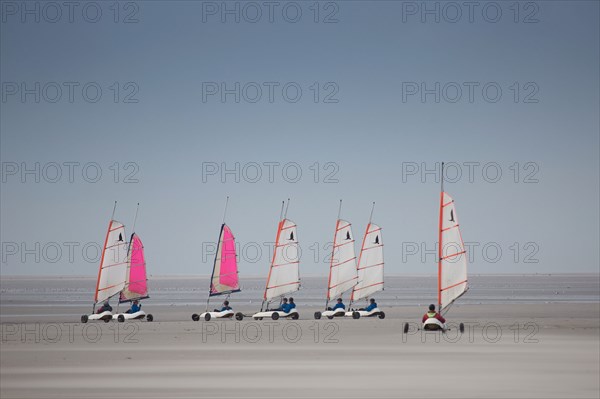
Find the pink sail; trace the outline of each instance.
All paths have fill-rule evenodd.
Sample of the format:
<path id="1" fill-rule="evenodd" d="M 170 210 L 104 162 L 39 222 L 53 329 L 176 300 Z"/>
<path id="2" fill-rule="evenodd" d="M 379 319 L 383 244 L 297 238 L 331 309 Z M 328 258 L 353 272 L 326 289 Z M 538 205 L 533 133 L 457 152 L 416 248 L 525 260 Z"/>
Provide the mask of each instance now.
<path id="1" fill-rule="evenodd" d="M 134 233 L 131 237 L 128 258 L 128 272 L 125 287 L 121 292 L 120 301 L 128 301 L 141 298 L 148 296 L 147 278 L 146 271 L 146 266 L 144 252 L 144 248 L 141 239 Z"/>
<path id="2" fill-rule="evenodd" d="M 229 227 L 223 223 L 220 236 L 212 274 L 210 296 L 240 291 L 235 244 L 235 239 Z"/>

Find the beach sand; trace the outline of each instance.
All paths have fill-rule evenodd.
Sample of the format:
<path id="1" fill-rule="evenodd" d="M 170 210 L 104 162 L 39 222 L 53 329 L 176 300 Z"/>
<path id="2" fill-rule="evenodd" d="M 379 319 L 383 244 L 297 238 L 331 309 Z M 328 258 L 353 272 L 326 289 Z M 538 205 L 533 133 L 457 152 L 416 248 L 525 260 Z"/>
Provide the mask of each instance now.
<path id="1" fill-rule="evenodd" d="M 193 398 L 197 397 L 312 398 L 438 397 L 461 398 L 497 397 L 502 398 L 564 398 L 569 397 L 598 398 L 600 394 L 600 303 L 544 303 L 538 304 L 495 304 L 454 306 L 448 314 L 449 323 L 465 322 L 468 330 L 461 336 L 456 329 L 443 336 L 439 333 L 423 334 L 412 328 L 410 335 L 402 336 L 402 324 L 409 321 L 416 327 L 425 308 L 413 306 L 385 308 L 387 318 L 313 320 L 314 308 L 300 309 L 301 320 L 226 321 L 192 322 L 189 315 L 199 310 L 197 306 L 153 306 L 156 322 L 96 323 L 74 323 L 87 308 L 72 307 L 52 308 L 60 316 L 42 323 L 31 323 L 36 317 L 3 317 L 0 353 L 0 394 L 1 398 Z M 235 308 L 250 313 L 255 307 Z M 32 316 L 41 309 L 29 309 Z"/>

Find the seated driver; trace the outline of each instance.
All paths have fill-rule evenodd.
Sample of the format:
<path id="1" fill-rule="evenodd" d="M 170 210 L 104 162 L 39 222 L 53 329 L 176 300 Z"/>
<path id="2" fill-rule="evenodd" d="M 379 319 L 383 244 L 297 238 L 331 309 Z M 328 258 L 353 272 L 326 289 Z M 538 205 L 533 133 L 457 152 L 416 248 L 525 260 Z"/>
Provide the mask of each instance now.
<path id="1" fill-rule="evenodd" d="M 343 303 L 342 298 L 338 298 L 337 301 L 336 305 L 334 307 L 330 307 L 326 310 L 334 311 L 338 309 L 340 309 L 345 310 L 345 306 Z"/>
<path id="2" fill-rule="evenodd" d="M 370 303 L 366 308 L 362 309 L 358 309 L 364 311 L 369 312 L 378 307 L 376 302 L 374 298 L 372 298 L 370 299 Z"/>
<path id="3" fill-rule="evenodd" d="M 281 306 L 281 310 L 286 313 L 288 313 L 297 306 L 295 305 L 294 300 L 294 299 L 290 297 L 287 302 L 287 304 L 284 300 L 284 302 Z"/>
<path id="4" fill-rule="evenodd" d="M 214 309 L 214 312 L 222 312 L 230 310 L 234 310 L 229 306 L 229 301 L 227 300 L 225 300 L 221 309 Z"/>
<path id="5" fill-rule="evenodd" d="M 113 309 L 109 303 L 109 301 L 107 300 L 103 303 L 102 307 L 99 308 L 96 313 L 99 314 L 108 311 L 112 311 Z"/>
<path id="6" fill-rule="evenodd" d="M 429 311 L 423 316 L 422 321 L 424 323 L 430 318 L 434 318 L 441 322 L 441 323 L 445 323 L 447 321 L 440 314 L 435 311 L 435 306 L 436 305 L 433 304 L 429 305 Z"/>
<path id="7" fill-rule="evenodd" d="M 139 312 L 141 309 L 141 305 L 140 305 L 138 300 L 134 300 L 132 303 L 131 307 L 125 312 L 129 314 L 130 314 Z"/>

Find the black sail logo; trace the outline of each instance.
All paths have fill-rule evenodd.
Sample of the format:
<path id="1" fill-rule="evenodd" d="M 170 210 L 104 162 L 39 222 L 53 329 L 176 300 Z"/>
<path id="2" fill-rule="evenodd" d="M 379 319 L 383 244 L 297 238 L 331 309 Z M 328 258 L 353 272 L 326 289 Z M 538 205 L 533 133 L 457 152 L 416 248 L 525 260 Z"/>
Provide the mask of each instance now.
<path id="1" fill-rule="evenodd" d="M 451 210 L 450 213 L 450 220 L 448 221 L 452 222 L 455 222 L 453 210 Z"/>

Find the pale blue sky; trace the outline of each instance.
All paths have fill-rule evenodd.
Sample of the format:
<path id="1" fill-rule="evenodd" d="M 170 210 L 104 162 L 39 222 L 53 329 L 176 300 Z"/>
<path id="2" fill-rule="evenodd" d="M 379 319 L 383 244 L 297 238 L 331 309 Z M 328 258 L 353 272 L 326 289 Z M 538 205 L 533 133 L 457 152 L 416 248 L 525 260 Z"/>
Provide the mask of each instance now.
<path id="1" fill-rule="evenodd" d="M 497 163 L 504 173 L 497 184 L 483 180 L 480 166 L 472 184 L 465 178 L 446 187 L 456 200 L 465 241 L 481 243 L 473 252 L 472 273 L 598 272 L 599 251 L 599 3 L 594 1 L 540 1 L 533 9 L 521 4 L 518 24 L 514 22 L 514 2 L 499 2 L 503 13 L 498 23 L 487 22 L 478 8 L 471 24 L 465 17 L 452 24 L 441 15 L 440 23 L 404 13 L 411 2 L 365 1 L 320 2 L 319 24 L 314 22 L 314 2 L 295 2 L 303 11 L 299 23 L 288 23 L 277 8 L 271 24 L 266 15 L 257 23 L 204 14 L 208 3 L 143 1 L 120 11 L 118 24 L 109 3 L 100 3 L 103 15 L 97 23 L 87 22 L 76 8 L 72 24 L 65 15 L 56 23 L 34 20 L 2 5 L 1 46 L 1 154 L 5 175 L 12 165 L 58 162 L 98 162 L 104 174 L 98 184 L 84 181 L 79 167 L 71 184 L 65 166 L 59 183 L 34 182 L 31 174 L 23 184 L 19 175 L 6 175 L 1 187 L 2 274 L 96 274 L 98 263 L 85 261 L 80 250 L 85 243 L 102 242 L 114 200 L 119 200 L 116 218 L 131 226 L 137 201 L 142 204 L 136 230 L 144 241 L 151 274 L 208 274 L 213 261 L 202 262 L 202 243 L 216 241 L 226 195 L 232 196 L 227 220 L 241 245 L 261 244 L 262 256 L 254 263 L 242 255 L 239 268 L 246 275 L 265 275 L 271 255 L 261 243 L 273 241 L 281 199 L 293 198 L 288 216 L 298 224 L 298 234 L 305 251 L 300 271 L 305 274 L 326 274 L 328 264 L 314 261 L 317 242 L 321 259 L 328 255 L 322 247 L 332 239 L 339 197 L 344 199 L 343 217 L 351 221 L 358 237 L 365 229 L 372 201 L 378 202 L 373 220 L 383 226 L 387 274 L 435 272 L 435 257 L 405 254 L 413 242 L 433 249 L 436 239 L 439 186 L 431 176 L 402 178 L 403 161 L 432 166 L 438 161 L 464 162 Z M 273 184 L 264 176 L 258 183 L 226 181 L 210 175 L 203 183 L 202 162 L 224 163 L 229 167 L 250 162 L 297 162 L 304 172 L 299 183 L 286 183 L 278 167 Z M 203 102 L 203 82 L 234 84 L 278 82 L 272 104 L 264 97 L 256 103 L 211 95 Z M 478 82 L 473 103 L 464 97 L 455 103 L 416 95 L 403 102 L 403 84 L 436 84 Z M 64 251 L 56 263 L 45 262 L 54 253 L 42 253 L 38 264 L 32 255 L 13 254 L 12 242 L 32 248 L 58 242 Z M 33 95 L 10 94 L 24 82 L 29 87 L 56 82 L 65 88 L 61 100 L 51 104 L 51 85 L 36 104 Z M 112 165 L 117 161 L 121 168 L 120 181 L 129 172 L 122 169 L 127 162 L 136 163 L 138 183 L 114 183 Z M 102 98 L 96 104 L 84 101 L 80 87 L 95 81 L 102 89 Z M 294 81 L 304 93 L 297 103 L 284 101 L 280 87 Z M 502 97 L 497 103 L 485 102 L 480 88 L 491 81 L 502 89 Z M 323 184 L 327 162 L 336 163 L 338 183 Z M 132 89 L 126 82 L 135 82 L 137 103 L 121 102 Z M 77 82 L 72 103 L 68 101 L 64 82 Z M 80 242 L 71 261 L 64 242 Z M 313 163 L 321 165 L 320 183 L 313 183 Z M 322 98 L 336 88 L 337 103 L 324 103 Z M 526 174 L 533 171 L 538 183 L 523 184 Z M 314 103 L 314 81 L 320 86 L 320 102 Z M 333 12 L 338 23 L 322 23 L 323 18 Z M 516 184 L 513 179 L 515 161 L 522 169 Z M 114 83 L 118 81 L 120 102 L 114 103 Z M 121 23 L 132 12 L 138 23 Z M 495 246 L 504 253 L 493 263 Z M 538 23 L 522 23 L 525 16 L 538 19 Z M 519 100 L 514 102 L 515 82 L 519 85 Z M 523 169 L 527 162 L 534 162 L 538 169 Z M 531 92 L 537 103 L 523 102 Z M 540 262 L 525 264 L 525 255 Z M 493 246 L 486 258 L 481 248 Z"/>

